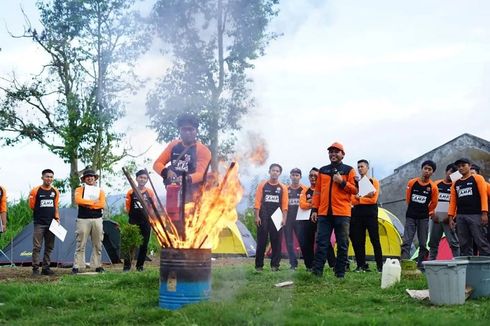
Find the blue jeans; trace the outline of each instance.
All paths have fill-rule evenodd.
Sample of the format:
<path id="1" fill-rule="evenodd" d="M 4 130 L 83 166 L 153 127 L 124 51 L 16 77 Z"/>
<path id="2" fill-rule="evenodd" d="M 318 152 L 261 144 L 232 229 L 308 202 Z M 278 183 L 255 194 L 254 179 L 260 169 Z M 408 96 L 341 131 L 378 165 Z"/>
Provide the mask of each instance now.
<path id="1" fill-rule="evenodd" d="M 317 246 L 313 266 L 313 274 L 322 275 L 325 263 L 326 263 L 328 250 L 331 245 L 330 239 L 333 231 L 335 231 L 337 246 L 337 257 L 335 265 L 335 273 L 337 277 L 343 277 L 345 273 L 347 261 L 347 256 L 349 241 L 349 235 L 350 217 L 346 216 L 335 216 L 331 215 L 327 216 L 318 216 L 316 242 Z"/>

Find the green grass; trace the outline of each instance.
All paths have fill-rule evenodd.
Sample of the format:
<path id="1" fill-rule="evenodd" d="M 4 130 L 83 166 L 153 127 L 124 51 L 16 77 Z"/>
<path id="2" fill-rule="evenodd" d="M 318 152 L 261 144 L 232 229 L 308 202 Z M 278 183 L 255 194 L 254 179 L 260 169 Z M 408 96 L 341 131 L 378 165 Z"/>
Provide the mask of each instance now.
<path id="1" fill-rule="evenodd" d="M 329 270 L 321 280 L 302 270 L 294 272 L 286 270 L 274 273 L 267 270 L 259 274 L 254 273 L 252 261 L 239 265 L 213 268 L 213 286 L 211 301 L 190 305 L 174 312 L 158 308 L 159 272 L 155 266 L 142 273 L 110 273 L 92 276 L 79 276 L 65 275 L 56 282 L 22 282 L 0 283 L 0 324 L 13 325 L 114 325 L 313 325 L 333 325 L 337 324 L 366 325 L 423 325 L 456 324 L 487 325 L 490 318 L 489 299 L 471 300 L 460 306 L 436 307 L 427 302 L 412 300 L 405 292 L 405 288 L 422 289 L 427 287 L 424 276 L 403 277 L 402 282 L 391 288 L 380 290 L 380 275 L 376 273 L 347 273 L 345 281 L 337 280 Z M 276 289 L 273 284 L 287 280 L 294 280 L 294 286 Z"/>

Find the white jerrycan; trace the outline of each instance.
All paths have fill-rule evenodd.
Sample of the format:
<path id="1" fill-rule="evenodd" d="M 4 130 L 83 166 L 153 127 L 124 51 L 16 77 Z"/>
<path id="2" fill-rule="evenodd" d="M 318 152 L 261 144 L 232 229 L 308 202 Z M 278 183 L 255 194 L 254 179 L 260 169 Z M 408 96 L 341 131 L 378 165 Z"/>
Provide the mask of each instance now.
<path id="1" fill-rule="evenodd" d="M 391 286 L 400 281 L 401 273 L 401 268 L 400 263 L 397 259 L 393 259 L 387 258 L 387 259 L 383 266 L 382 271 L 381 287 L 382 289 L 387 288 Z"/>

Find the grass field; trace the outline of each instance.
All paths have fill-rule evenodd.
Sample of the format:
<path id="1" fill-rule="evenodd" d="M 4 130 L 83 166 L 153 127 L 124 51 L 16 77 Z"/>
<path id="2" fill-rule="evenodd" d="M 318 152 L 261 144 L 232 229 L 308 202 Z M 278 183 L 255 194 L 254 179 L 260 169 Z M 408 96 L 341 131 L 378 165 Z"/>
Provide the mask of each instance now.
<path id="1" fill-rule="evenodd" d="M 330 270 L 320 279 L 309 274 L 304 270 L 291 271 L 285 269 L 274 273 L 267 270 L 259 274 L 254 272 L 252 259 L 235 263 L 213 267 L 212 300 L 188 306 L 176 311 L 169 311 L 158 308 L 159 272 L 157 266 L 149 266 L 145 272 L 120 273 L 119 269 L 100 275 L 64 275 L 54 280 L 46 276 L 39 279 L 9 280 L 0 282 L 0 324 L 11 325 L 309 325 L 333 325 L 337 324 L 366 325 L 488 325 L 490 318 L 490 299 L 466 301 L 466 305 L 439 307 L 412 299 L 405 293 L 405 289 L 422 289 L 427 287 L 424 275 L 405 276 L 399 284 L 387 290 L 380 290 L 380 273 L 348 273 L 343 281 L 336 279 Z M 273 284 L 288 280 L 295 281 L 293 286 L 277 289 Z"/>

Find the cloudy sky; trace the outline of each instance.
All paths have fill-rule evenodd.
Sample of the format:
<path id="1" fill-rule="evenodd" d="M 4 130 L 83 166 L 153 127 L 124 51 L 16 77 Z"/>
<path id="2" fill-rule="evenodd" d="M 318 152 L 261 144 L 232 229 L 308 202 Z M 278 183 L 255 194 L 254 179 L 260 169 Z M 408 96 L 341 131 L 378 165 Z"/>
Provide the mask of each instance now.
<path id="1" fill-rule="evenodd" d="M 326 147 L 334 141 L 341 141 L 346 149 L 345 163 L 353 164 L 362 157 L 371 160 L 376 178 L 384 178 L 400 165 L 464 133 L 490 140 L 490 19 L 490 1 L 467 0 L 355 1 L 281 0 L 280 13 L 271 26 L 271 30 L 284 35 L 269 45 L 266 55 L 255 62 L 256 68 L 251 74 L 257 106 L 243 122 L 243 142 L 248 131 L 258 132 L 266 139 L 269 151 L 268 163 L 277 162 L 282 164 L 286 171 L 296 166 L 305 170 L 328 163 Z M 39 183 L 39 172 L 47 166 L 54 167 L 57 177 L 66 177 L 70 169 L 61 160 L 34 144 L 25 143 L 14 148 L 0 148 L 0 183 L 6 186 L 14 197 L 27 193 L 29 188 Z M 32 1 L 0 0 L 0 75 L 15 71 L 18 76 L 36 72 L 45 58 L 27 40 L 12 40 L 7 33 L 6 26 L 13 32 L 22 32 L 21 4 L 29 15 L 36 16 Z M 126 133 L 136 152 L 149 149 L 145 156 L 153 160 L 165 146 L 155 141 L 156 135 L 147 127 L 144 104 L 146 92 L 128 99 L 128 115 L 117 126 Z M 155 79 L 163 74 L 169 62 L 155 49 L 140 60 L 138 68 L 141 75 Z M 256 174 L 265 175 L 267 167 L 248 171 L 244 178 Z"/>

